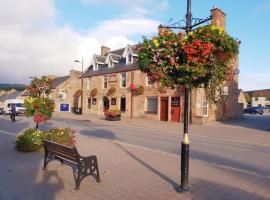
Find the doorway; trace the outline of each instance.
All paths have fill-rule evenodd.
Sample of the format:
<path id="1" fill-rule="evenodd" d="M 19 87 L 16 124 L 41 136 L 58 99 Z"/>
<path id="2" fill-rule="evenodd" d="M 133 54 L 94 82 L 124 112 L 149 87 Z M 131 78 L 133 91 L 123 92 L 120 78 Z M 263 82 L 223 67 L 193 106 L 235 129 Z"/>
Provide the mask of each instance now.
<path id="1" fill-rule="evenodd" d="M 110 101 L 109 100 L 107 97 L 103 97 L 103 110 L 106 111 L 104 110 L 109 110 Z"/>
<path id="2" fill-rule="evenodd" d="M 180 102 L 180 97 L 172 97 L 171 100 L 171 121 L 174 122 L 180 122 L 180 115 L 181 111 Z"/>
<path id="3" fill-rule="evenodd" d="M 160 110 L 160 120 L 163 121 L 168 121 L 168 97 L 161 97 Z"/>

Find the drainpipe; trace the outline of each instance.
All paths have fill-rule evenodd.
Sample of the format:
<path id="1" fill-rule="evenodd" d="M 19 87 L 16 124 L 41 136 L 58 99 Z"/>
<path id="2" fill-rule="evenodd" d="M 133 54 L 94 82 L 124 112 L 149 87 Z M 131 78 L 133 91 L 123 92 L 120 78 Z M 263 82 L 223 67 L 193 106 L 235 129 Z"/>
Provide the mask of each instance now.
<path id="1" fill-rule="evenodd" d="M 131 90 L 131 111 L 130 118 L 133 118 L 133 90 Z M 131 71 L 131 84 L 135 83 L 134 82 L 134 71 Z"/>

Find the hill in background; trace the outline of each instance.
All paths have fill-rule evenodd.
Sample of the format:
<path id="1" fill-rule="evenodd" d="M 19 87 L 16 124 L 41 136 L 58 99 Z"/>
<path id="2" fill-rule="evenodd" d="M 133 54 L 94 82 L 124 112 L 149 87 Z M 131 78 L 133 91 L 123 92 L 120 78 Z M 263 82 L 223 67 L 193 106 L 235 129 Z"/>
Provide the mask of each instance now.
<path id="1" fill-rule="evenodd" d="M 7 90 L 5 91 L 9 90 L 14 89 L 18 91 L 22 91 L 26 89 L 26 85 L 22 84 L 1 84 L 0 82 L 0 90 Z"/>

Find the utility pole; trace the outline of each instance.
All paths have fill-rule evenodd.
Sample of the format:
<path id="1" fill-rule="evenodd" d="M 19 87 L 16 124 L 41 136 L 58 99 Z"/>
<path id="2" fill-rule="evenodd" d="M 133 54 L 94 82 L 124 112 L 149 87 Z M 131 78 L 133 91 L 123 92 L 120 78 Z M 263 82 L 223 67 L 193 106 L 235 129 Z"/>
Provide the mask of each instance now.
<path id="1" fill-rule="evenodd" d="M 188 134 L 189 104 L 189 92 L 191 91 L 191 87 L 189 85 L 185 85 L 184 98 L 184 129 L 183 138 L 181 142 L 181 187 L 176 189 L 180 192 L 190 191 L 189 190 L 188 182 L 189 170 L 189 139 Z M 213 18 L 211 16 L 205 19 L 193 18 L 192 19 L 191 6 L 191 0 L 187 0 L 187 10 L 186 14 L 185 19 L 175 23 L 170 26 L 164 26 L 160 25 L 159 27 L 161 28 L 176 29 L 180 29 L 185 30 L 185 31 L 187 35 L 195 28 L 199 25 L 209 21 Z M 181 26 L 181 22 L 185 22 L 185 26 Z"/>

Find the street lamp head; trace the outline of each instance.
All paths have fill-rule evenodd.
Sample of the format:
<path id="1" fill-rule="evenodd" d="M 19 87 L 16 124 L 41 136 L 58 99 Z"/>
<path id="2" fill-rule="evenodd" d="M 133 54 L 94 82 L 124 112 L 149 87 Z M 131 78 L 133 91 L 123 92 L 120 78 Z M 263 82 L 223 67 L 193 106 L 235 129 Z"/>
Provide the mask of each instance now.
<path id="1" fill-rule="evenodd" d="M 76 60 L 73 61 L 79 63 L 82 61 Z"/>

